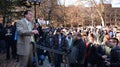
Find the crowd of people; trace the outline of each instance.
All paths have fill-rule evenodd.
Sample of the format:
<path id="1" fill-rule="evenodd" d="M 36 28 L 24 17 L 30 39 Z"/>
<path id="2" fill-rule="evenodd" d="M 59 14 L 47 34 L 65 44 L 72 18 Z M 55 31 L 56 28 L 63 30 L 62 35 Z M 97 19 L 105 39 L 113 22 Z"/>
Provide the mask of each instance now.
<path id="1" fill-rule="evenodd" d="M 31 42 L 34 42 L 45 47 L 63 52 L 65 55 L 44 50 L 37 48 L 37 52 L 36 50 L 38 57 L 39 65 L 43 65 L 44 63 L 44 59 L 42 58 L 48 56 L 48 60 L 51 65 L 52 66 L 57 67 L 61 67 L 61 63 L 67 64 L 68 67 L 120 67 L 120 30 L 118 27 L 112 26 L 108 26 L 99 28 L 95 27 L 84 27 L 74 28 L 62 27 L 42 29 L 42 26 L 38 23 L 31 23 L 32 17 L 32 11 L 28 10 L 24 12 L 24 18 L 17 22 L 13 25 L 8 21 L 5 27 L 1 24 L 0 25 L 0 52 L 2 53 L 6 53 L 6 60 L 9 60 L 10 58 L 17 59 L 20 63 L 20 67 L 33 67 L 33 49 L 32 51 L 33 46 L 32 46 Z M 11 47 L 11 51 L 10 53 L 10 49 Z"/>
<path id="2" fill-rule="evenodd" d="M 49 31 L 45 41 L 45 45 L 46 47 L 49 46 L 49 47 L 57 50 L 62 49 L 60 50 L 66 53 L 67 53 L 67 61 L 66 59 L 62 54 L 61 58 L 60 56 L 58 53 L 57 56 L 54 52 L 53 60 L 55 67 L 60 67 L 60 62 L 61 63 L 67 62 L 69 67 L 119 67 L 120 59 L 119 61 L 120 55 L 118 54 L 120 54 L 119 50 L 120 50 L 119 42 L 120 34 L 120 30 L 116 27 L 109 27 L 111 26 L 104 28 L 86 28 L 88 27 L 80 28 L 59 28 L 52 30 Z M 60 48 L 59 41 L 61 42 L 61 46 Z M 49 53 L 48 56 L 52 54 L 50 53 L 48 52 Z M 50 56 L 49 58 L 49 59 L 53 57 Z M 62 37 L 61 38 L 61 39 L 58 38 Z M 52 32 L 53 30 L 53 34 Z M 59 65 L 57 65 L 58 63 Z M 61 62 L 60 60 L 61 59 Z"/>

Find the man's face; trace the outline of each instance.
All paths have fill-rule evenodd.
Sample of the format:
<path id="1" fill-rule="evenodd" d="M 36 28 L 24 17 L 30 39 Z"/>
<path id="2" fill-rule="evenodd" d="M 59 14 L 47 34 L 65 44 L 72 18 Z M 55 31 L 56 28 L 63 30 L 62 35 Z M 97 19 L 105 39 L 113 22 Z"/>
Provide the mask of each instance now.
<path id="1" fill-rule="evenodd" d="M 11 26 L 11 23 L 7 23 L 7 26 Z"/>
<path id="2" fill-rule="evenodd" d="M 117 45 L 117 41 L 113 39 L 110 39 L 109 42 L 109 46 L 111 47 L 115 47 Z"/>
<path id="3" fill-rule="evenodd" d="M 50 30 L 49 34 L 52 35 L 52 32 Z"/>
<path id="4" fill-rule="evenodd" d="M 94 42 L 94 38 L 92 37 L 90 37 L 88 38 L 89 42 L 93 43 Z"/>
<path id="5" fill-rule="evenodd" d="M 30 10 L 26 16 L 25 14 L 25 18 L 29 21 L 32 21 L 33 17 L 33 14 Z"/>
<path id="6" fill-rule="evenodd" d="M 57 35 L 61 34 L 59 33 L 61 32 L 56 32 Z"/>
<path id="7" fill-rule="evenodd" d="M 68 38 L 71 38 L 73 36 L 70 34 L 69 33 Z"/>

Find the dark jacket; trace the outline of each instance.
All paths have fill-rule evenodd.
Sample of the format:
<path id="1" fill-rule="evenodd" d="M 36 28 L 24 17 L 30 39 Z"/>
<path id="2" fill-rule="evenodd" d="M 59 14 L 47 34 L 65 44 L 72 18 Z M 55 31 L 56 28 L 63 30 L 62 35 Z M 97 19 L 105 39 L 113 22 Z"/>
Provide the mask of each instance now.
<path id="1" fill-rule="evenodd" d="M 69 55 L 69 59 L 70 63 L 75 63 L 84 64 L 85 56 L 86 48 L 85 44 L 82 39 L 79 39 L 73 42 L 73 48 L 72 46 L 71 51 Z"/>
<path id="2" fill-rule="evenodd" d="M 88 63 L 95 64 L 97 64 L 98 60 L 97 51 L 97 46 L 95 45 L 90 45 L 89 50 Z M 92 43 L 91 42 L 91 44 L 92 44 Z"/>
<path id="3" fill-rule="evenodd" d="M 52 48 L 53 48 L 53 39 L 54 39 L 53 35 L 48 35 L 46 38 L 45 42 L 47 47 Z"/>
<path id="4" fill-rule="evenodd" d="M 6 26 L 5 29 L 5 40 L 8 41 L 13 41 L 14 39 L 14 31 L 15 33 L 14 28 L 11 24 L 11 26 Z"/>
<path id="5" fill-rule="evenodd" d="M 62 51 L 66 51 L 68 44 L 65 36 L 63 35 L 61 35 L 61 44 L 60 45 L 62 46 L 59 46 L 59 35 L 55 35 L 54 37 L 53 44 L 53 48 L 57 50 L 58 50 L 58 49 Z"/>
<path id="6" fill-rule="evenodd" d="M 34 37 L 36 42 L 37 42 L 41 39 L 42 39 L 43 34 L 42 27 L 40 26 L 36 28 L 38 30 L 39 34 L 35 34 Z"/>
<path id="7" fill-rule="evenodd" d="M 3 26 L 0 22 L 0 40 L 3 40 L 5 37 L 5 31 Z"/>
<path id="8" fill-rule="evenodd" d="M 106 60 L 101 57 L 104 55 L 106 55 L 105 50 L 105 45 L 99 45 L 97 49 L 97 53 L 99 61 L 104 61 Z"/>
<path id="9" fill-rule="evenodd" d="M 109 56 L 110 51 L 108 54 L 108 49 L 106 48 L 110 48 L 106 45 L 99 45 L 97 49 L 98 62 L 97 66 L 98 65 L 100 67 L 106 67 L 106 61 L 108 61 L 109 63 L 110 59 L 110 54 Z M 103 55 L 104 57 L 104 55 L 108 56 L 106 58 L 102 58 Z M 107 51 L 107 52 L 106 53 L 106 51 Z"/>
<path id="10" fill-rule="evenodd" d="M 111 65 L 111 67 L 120 67 L 120 46 L 118 46 L 114 48 L 111 50 L 110 56 L 111 60 L 110 59 Z"/>

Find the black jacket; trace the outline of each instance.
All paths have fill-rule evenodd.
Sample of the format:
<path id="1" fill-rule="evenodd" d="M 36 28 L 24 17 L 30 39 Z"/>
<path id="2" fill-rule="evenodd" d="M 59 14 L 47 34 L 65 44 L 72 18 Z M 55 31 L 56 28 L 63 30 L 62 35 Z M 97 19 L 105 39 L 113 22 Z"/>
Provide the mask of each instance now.
<path id="1" fill-rule="evenodd" d="M 11 24 L 11 26 L 6 26 L 5 29 L 5 40 L 7 41 L 11 40 L 12 42 L 14 39 L 14 28 Z"/>
<path id="2" fill-rule="evenodd" d="M 110 63 L 111 61 L 111 67 L 120 67 L 120 46 L 118 46 L 116 47 L 111 50 L 110 57 L 111 55 L 110 59 L 111 57 Z"/>
<path id="3" fill-rule="evenodd" d="M 71 51 L 69 55 L 69 59 L 70 63 L 75 63 L 84 64 L 85 56 L 86 48 L 85 44 L 82 39 L 79 39 L 73 42 L 73 47 L 72 45 Z"/>
<path id="4" fill-rule="evenodd" d="M 97 46 L 92 44 L 93 43 L 89 43 L 91 44 L 89 47 L 89 54 L 88 59 L 88 63 L 95 64 L 97 64 L 98 60 L 97 50 Z"/>
<path id="5" fill-rule="evenodd" d="M 45 40 L 46 46 L 50 48 L 53 48 L 53 39 L 54 39 L 53 35 L 47 35 L 46 39 Z"/>
<path id="6" fill-rule="evenodd" d="M 5 31 L 3 26 L 0 22 L 0 40 L 3 40 L 5 37 Z"/>

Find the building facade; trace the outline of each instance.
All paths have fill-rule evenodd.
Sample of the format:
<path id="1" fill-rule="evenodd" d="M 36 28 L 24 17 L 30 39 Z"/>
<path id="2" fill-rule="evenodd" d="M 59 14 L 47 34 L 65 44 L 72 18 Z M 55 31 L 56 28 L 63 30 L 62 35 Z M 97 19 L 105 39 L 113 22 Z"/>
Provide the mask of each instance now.
<path id="1" fill-rule="evenodd" d="M 117 8 L 113 8 L 111 4 L 106 4 L 104 5 L 105 9 L 104 18 L 106 24 L 116 25 L 120 24 L 120 8 L 115 7 Z"/>

